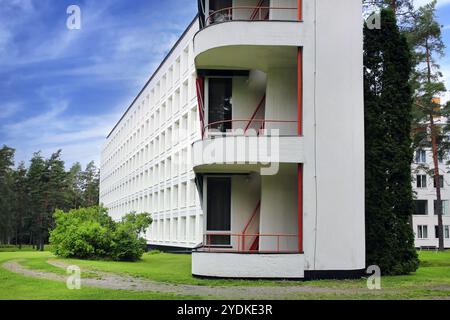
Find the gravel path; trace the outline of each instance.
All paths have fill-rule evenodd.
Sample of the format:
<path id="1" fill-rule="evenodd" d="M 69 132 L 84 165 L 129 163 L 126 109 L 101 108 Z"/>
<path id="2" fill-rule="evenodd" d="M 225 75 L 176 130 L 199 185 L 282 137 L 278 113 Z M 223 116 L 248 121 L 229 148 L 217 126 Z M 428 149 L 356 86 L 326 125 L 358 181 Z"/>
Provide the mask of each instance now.
<path id="1" fill-rule="evenodd" d="M 165 293 L 170 293 L 178 295 L 199 296 L 214 299 L 259 299 L 282 300 L 295 298 L 295 294 L 309 294 L 322 293 L 334 294 L 338 297 L 342 294 L 346 294 L 367 293 L 372 291 L 365 289 L 339 289 L 308 286 L 281 286 L 277 287 L 259 286 L 242 286 L 224 287 L 188 285 L 182 284 L 178 285 L 152 281 L 147 279 L 137 278 L 131 276 L 95 271 L 96 278 L 82 278 L 81 282 L 82 286 L 86 286 L 107 289 L 141 291 L 147 291 Z M 11 261 L 3 264 L 3 268 L 15 273 L 34 278 L 66 282 L 67 276 L 52 273 L 29 269 L 24 267 L 17 262 Z M 51 260 L 47 263 L 60 268 L 66 269 L 68 265 L 59 261 L 53 261 Z M 88 274 L 93 274 L 90 270 Z"/>

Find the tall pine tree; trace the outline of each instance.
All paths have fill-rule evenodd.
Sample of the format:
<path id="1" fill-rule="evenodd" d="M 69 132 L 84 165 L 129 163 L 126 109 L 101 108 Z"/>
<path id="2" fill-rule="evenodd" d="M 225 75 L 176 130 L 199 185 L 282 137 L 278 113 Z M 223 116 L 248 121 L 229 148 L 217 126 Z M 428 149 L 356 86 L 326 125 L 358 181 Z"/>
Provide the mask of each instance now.
<path id="1" fill-rule="evenodd" d="M 404 274 L 415 271 L 418 266 L 418 258 L 414 246 L 414 237 L 411 224 L 411 217 L 413 213 L 413 197 L 411 179 L 411 164 L 413 156 L 412 141 L 410 136 L 411 124 L 412 92 L 409 81 L 412 66 L 409 48 L 405 37 L 400 34 L 394 11 L 383 9 L 381 13 L 382 29 L 369 30 L 366 25 L 364 32 L 365 40 L 364 57 L 365 98 L 366 180 L 366 213 L 367 265 L 379 265 L 384 274 Z"/>
<path id="2" fill-rule="evenodd" d="M 22 246 L 22 244 L 26 235 L 25 232 L 27 224 L 26 223 L 29 216 L 29 202 L 27 178 L 27 170 L 24 163 L 22 161 L 13 173 L 14 179 L 14 203 L 15 233 L 14 235 L 15 239 L 15 243 L 20 249 Z"/>
<path id="3" fill-rule="evenodd" d="M 435 179 L 436 201 L 435 212 L 438 218 L 438 227 L 439 249 L 444 251 L 444 231 L 442 213 L 441 184 L 440 177 L 442 172 L 446 169 L 439 166 L 440 159 L 444 159 L 450 153 L 450 140 L 449 123 L 450 109 L 446 106 L 441 106 L 437 98 L 441 96 L 446 90 L 436 58 L 443 56 L 445 47 L 442 40 L 441 25 L 438 23 L 435 15 L 437 2 L 435 0 L 419 9 L 410 36 L 410 41 L 415 48 L 414 53 L 416 68 L 413 79 L 413 84 L 415 85 L 416 93 L 414 100 L 414 142 L 417 149 L 425 149 L 432 150 L 433 160 L 433 165 L 431 170 L 425 170 L 430 173 L 433 179 Z"/>
<path id="4" fill-rule="evenodd" d="M 0 244 L 2 243 L 11 244 L 12 236 L 14 229 L 13 205 L 14 201 L 13 180 L 13 171 L 15 150 L 4 145 L 0 150 Z"/>
<path id="5" fill-rule="evenodd" d="M 48 169 L 45 161 L 39 152 L 34 154 L 27 174 L 27 178 L 30 200 L 30 208 L 33 222 L 31 231 L 31 240 L 38 250 L 43 250 L 44 246 L 46 231 L 46 216 L 48 208 L 49 195 L 48 190 Z"/>

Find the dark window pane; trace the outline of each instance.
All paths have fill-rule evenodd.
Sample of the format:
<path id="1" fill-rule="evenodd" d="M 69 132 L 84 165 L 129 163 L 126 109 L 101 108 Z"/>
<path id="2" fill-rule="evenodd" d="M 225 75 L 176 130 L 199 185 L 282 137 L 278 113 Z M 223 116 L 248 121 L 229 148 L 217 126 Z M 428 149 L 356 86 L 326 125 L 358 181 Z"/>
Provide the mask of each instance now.
<path id="1" fill-rule="evenodd" d="M 207 189 L 207 231 L 231 231 L 231 178 L 208 178 Z"/>
<path id="2" fill-rule="evenodd" d="M 207 245 L 224 246 L 230 245 L 231 241 L 231 236 L 221 235 L 208 235 L 207 244 Z"/>
<path id="3" fill-rule="evenodd" d="M 427 202 L 428 204 L 427 200 L 415 200 L 415 214 L 418 215 L 427 215 L 428 213 Z"/>
<path id="4" fill-rule="evenodd" d="M 418 175 L 416 176 L 417 184 L 417 188 L 426 188 L 427 184 L 426 179 L 426 175 Z"/>
<path id="5" fill-rule="evenodd" d="M 211 0 L 209 4 L 210 4 L 210 10 L 218 11 L 217 10 L 233 7 L 232 6 L 232 0 Z"/>
<path id="6" fill-rule="evenodd" d="M 213 124 L 209 128 L 218 130 L 221 132 L 225 132 L 232 128 L 232 78 L 209 78 L 209 88 L 208 117 L 209 124 Z"/>

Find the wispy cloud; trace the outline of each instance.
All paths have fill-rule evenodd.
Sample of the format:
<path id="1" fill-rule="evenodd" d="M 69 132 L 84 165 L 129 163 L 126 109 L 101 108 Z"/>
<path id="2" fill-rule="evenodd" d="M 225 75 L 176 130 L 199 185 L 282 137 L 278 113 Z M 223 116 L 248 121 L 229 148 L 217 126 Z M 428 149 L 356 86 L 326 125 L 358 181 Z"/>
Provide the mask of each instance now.
<path id="1" fill-rule="evenodd" d="M 44 113 L 25 119 L 21 121 L 8 123 L 0 127 L 0 131 L 4 137 L 6 144 L 13 146 L 20 146 L 17 156 L 18 160 L 28 160 L 30 155 L 34 152 L 41 150 L 47 156 L 59 149 L 63 149 L 65 157 L 69 164 L 78 161 L 86 163 L 92 160 L 99 161 L 100 148 L 104 140 L 106 135 L 119 116 L 118 107 L 110 113 L 99 116 L 71 116 L 66 114 L 70 104 L 66 101 L 58 103 L 52 103 L 51 108 Z"/>
<path id="2" fill-rule="evenodd" d="M 6 119 L 16 114 L 21 110 L 21 106 L 19 104 L 13 103 L 6 103 L 8 104 L 0 105 L 0 119 Z"/>
<path id="3" fill-rule="evenodd" d="M 68 165 L 77 161 L 86 162 L 99 159 L 100 152 L 106 136 L 194 15 L 196 8 L 193 0 L 168 0 L 163 2 L 143 0 L 134 0 L 132 6 L 126 0 L 78 1 L 82 12 L 82 29 L 78 31 L 67 30 L 65 23 L 67 16 L 65 10 L 70 1 L 37 0 L 0 0 L 0 94 L 2 98 L 0 105 L 0 143 L 6 143 L 17 149 L 16 160 L 28 160 L 34 152 L 40 150 L 46 155 L 63 148 L 63 157 Z"/>

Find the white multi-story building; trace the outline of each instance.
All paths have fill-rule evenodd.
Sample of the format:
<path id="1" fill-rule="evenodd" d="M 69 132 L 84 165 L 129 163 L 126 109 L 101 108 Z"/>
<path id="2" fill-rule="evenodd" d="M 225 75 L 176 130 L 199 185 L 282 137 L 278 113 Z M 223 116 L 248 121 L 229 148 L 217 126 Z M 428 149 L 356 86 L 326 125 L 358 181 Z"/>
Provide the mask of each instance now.
<path id="1" fill-rule="evenodd" d="M 196 276 L 253 278 L 301 278 L 358 276 L 365 267 L 364 180 L 364 150 L 361 0 L 308 0 L 198 0 L 199 14 L 180 39 L 110 134 L 102 154 L 101 177 L 101 201 L 115 218 L 131 211 L 144 211 L 152 214 L 154 221 L 147 235 L 149 246 L 192 248 L 192 272 Z"/>
<path id="2" fill-rule="evenodd" d="M 185 32 L 122 117 L 110 134 L 102 152 L 100 200 L 109 210 L 111 216 L 118 219 L 125 213 L 134 211 L 151 213 L 154 221 L 147 235 L 148 243 L 152 245 L 185 248 L 192 248 L 201 243 L 201 230 L 203 215 L 200 207 L 193 168 L 188 166 L 193 142 L 201 139 L 200 132 L 196 90 L 196 72 L 194 62 L 193 38 L 198 29 L 198 21 L 196 18 Z"/>
<path id="3" fill-rule="evenodd" d="M 415 213 L 413 217 L 413 227 L 415 235 L 415 246 L 418 248 L 439 248 L 438 229 L 438 217 L 436 214 L 436 191 L 434 178 L 426 172 L 434 167 L 432 154 L 431 150 L 417 150 L 414 163 L 412 167 L 413 171 L 413 189 L 415 192 Z M 450 196 L 450 175 L 446 161 L 440 161 L 439 163 L 441 194 L 444 231 L 444 246 L 450 249 L 450 210 L 449 206 Z"/>

